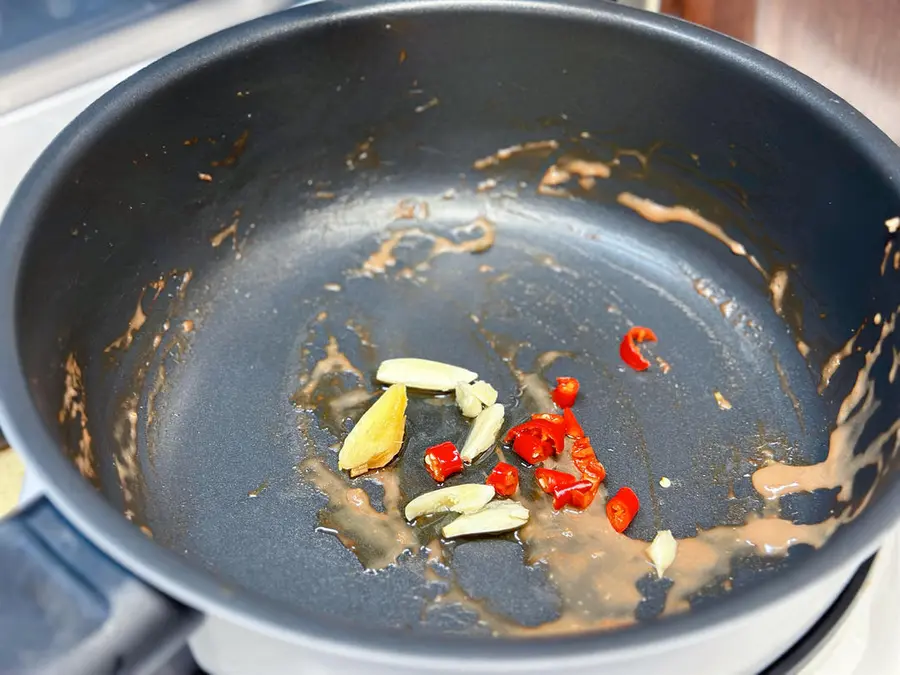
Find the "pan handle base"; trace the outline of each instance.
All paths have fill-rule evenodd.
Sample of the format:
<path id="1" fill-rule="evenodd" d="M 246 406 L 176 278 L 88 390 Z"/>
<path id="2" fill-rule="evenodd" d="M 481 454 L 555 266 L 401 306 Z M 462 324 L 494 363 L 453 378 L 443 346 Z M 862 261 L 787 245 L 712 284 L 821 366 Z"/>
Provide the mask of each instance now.
<path id="1" fill-rule="evenodd" d="M 188 636 L 199 623 L 201 614 L 165 596 L 135 577 L 99 550 L 73 528 L 47 499 L 42 497 L 0 523 L 0 673 L 66 673 L 72 675 L 140 674 L 151 675 L 160 671 L 183 649 Z"/>

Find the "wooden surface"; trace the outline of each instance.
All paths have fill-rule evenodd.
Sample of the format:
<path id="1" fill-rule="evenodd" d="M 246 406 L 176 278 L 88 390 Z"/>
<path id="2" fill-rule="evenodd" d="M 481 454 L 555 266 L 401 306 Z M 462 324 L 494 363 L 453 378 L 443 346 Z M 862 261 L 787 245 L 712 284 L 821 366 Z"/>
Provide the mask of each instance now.
<path id="1" fill-rule="evenodd" d="M 847 100 L 882 128 L 896 142 L 900 142 L 900 0 L 663 0 L 661 9 L 741 39 L 804 72 Z"/>
<path id="2" fill-rule="evenodd" d="M 21 489 L 24 475 L 24 468 L 19 458 L 10 449 L 0 450 L 0 517 L 11 510 L 17 503 Z"/>

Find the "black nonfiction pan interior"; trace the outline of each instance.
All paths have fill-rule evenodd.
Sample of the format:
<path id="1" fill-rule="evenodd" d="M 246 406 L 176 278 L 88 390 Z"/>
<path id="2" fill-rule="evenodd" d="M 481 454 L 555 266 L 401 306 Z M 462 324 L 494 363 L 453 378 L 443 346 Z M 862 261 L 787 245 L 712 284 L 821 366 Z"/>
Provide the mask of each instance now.
<path id="1" fill-rule="evenodd" d="M 706 625 L 779 596 L 851 558 L 861 560 L 897 513 L 897 392 L 888 382 L 897 342 L 888 332 L 900 299 L 885 221 L 900 212 L 895 176 L 897 149 L 845 104 L 772 61 L 749 61 L 750 49 L 680 24 L 600 5 L 431 2 L 368 10 L 303 9 L 227 32 L 162 61 L 94 106 L 45 155 L 17 196 L 2 230 L 5 286 L 15 290 L 15 321 L 2 326 L 4 423 L 40 462 L 62 509 L 108 552 L 169 592 L 200 607 L 218 606 L 279 627 L 413 652 L 455 644 L 433 633 L 462 634 L 470 654 L 509 648 L 481 636 L 592 629 L 638 620 L 636 628 L 590 638 L 592 648 L 622 647 Z M 686 599 L 694 611 L 657 621 L 672 583 L 645 572 L 619 605 L 620 587 L 590 591 L 586 581 L 606 578 L 602 566 L 578 578 L 588 610 L 573 610 L 544 564 L 523 565 L 523 548 L 515 535 L 444 545 L 444 564 L 431 565 L 417 549 L 374 574 L 328 530 L 327 498 L 312 482 L 309 457 L 335 468 L 337 445 L 366 404 L 337 411 L 328 402 L 344 391 L 376 392 L 373 374 L 381 358 L 417 355 L 467 366 L 498 387 L 510 426 L 528 413 L 522 375 L 576 375 L 583 386 L 577 410 L 608 472 L 607 488 L 632 485 L 643 504 L 627 536 L 647 541 L 661 528 L 681 538 L 762 515 L 808 525 L 852 513 L 866 495 L 868 507 L 817 551 L 802 542 L 774 557 L 728 543 L 730 565 L 708 571 Z M 838 409 L 854 385 L 865 355 L 852 350 L 822 395 L 817 392 L 826 360 L 860 328 L 858 350 L 882 349 L 871 370 L 875 407 L 856 447 L 884 442 L 844 495 L 827 488 L 764 504 L 749 477 L 770 459 L 805 465 L 824 460 Z M 433 486 L 420 461 L 425 445 L 464 438 L 466 428 L 451 398 L 411 397 L 406 449 L 381 479 L 357 479 L 377 508 L 389 507 L 393 480 L 400 503 Z M 573 178 L 564 197 L 536 193 L 546 167 L 566 156 L 605 162 L 612 175 L 586 190 Z M 667 205 L 686 205 L 724 229 L 718 238 L 684 222 L 652 223 L 621 203 L 624 191 Z M 617 341 L 635 323 L 657 330 L 653 368 L 638 374 L 620 363 Z M 527 152 L 476 171 L 472 162 L 515 144 L 551 139 L 560 144 L 553 152 Z M 52 449 L 63 443 L 105 500 L 134 522 L 114 515 Z M 437 234 L 456 243 L 496 237 L 485 251 L 436 253 Z M 317 364 L 340 350 L 339 373 L 304 391 Z M 450 483 L 480 481 L 497 459 L 492 453 Z M 392 235 L 398 242 L 393 266 L 375 254 Z M 371 563 L 384 551 L 367 549 L 365 531 L 357 536 L 360 558 Z M 780 270 L 789 280 L 781 303 L 769 289 Z M 418 544 L 428 544 L 438 528 L 417 529 Z M 577 535 L 567 565 L 588 548 Z M 11 318 L 13 292 L 7 290 L 0 309 Z M 9 360 L 14 342 L 22 371 Z M 514 646 L 520 656 L 541 645 Z M 716 390 L 733 406 L 717 406 Z"/>

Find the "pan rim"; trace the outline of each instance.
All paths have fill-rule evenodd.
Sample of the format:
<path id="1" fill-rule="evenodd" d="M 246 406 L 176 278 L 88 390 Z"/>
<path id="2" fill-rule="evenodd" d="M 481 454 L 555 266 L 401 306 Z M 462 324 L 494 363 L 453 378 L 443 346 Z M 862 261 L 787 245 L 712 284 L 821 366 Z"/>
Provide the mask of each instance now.
<path id="1" fill-rule="evenodd" d="M 796 105 L 803 105 L 852 141 L 860 154 L 889 177 L 900 164 L 900 151 L 875 125 L 833 93 L 784 64 L 730 38 L 677 19 L 607 3 L 590 3 L 586 0 L 401 0 L 377 6 L 353 7 L 324 3 L 296 8 L 223 31 L 166 56 L 124 81 L 89 107 L 50 144 L 15 191 L 0 226 L 0 374 L 0 420 L 8 440 L 25 455 L 29 467 L 47 486 L 49 499 L 87 539 L 141 579 L 193 608 L 284 640 L 334 654 L 344 653 L 348 644 L 366 652 L 356 655 L 383 663 L 468 667 L 474 662 L 495 667 L 528 662 L 528 669 L 592 656 L 594 666 L 621 658 L 631 650 L 660 651 L 726 630 L 728 626 L 774 600 L 792 598 L 822 576 L 855 567 L 873 552 L 879 540 L 895 523 L 900 507 L 900 486 L 896 482 L 848 528 L 840 528 L 819 553 L 768 581 L 753 593 L 733 593 L 710 606 L 636 628 L 526 641 L 416 634 L 414 639 L 397 630 L 375 629 L 363 633 L 357 627 L 289 609 L 248 589 L 226 584 L 168 549 L 150 541 L 95 492 L 61 453 L 34 406 L 19 359 L 15 320 L 20 264 L 44 196 L 53 193 L 64 170 L 118 117 L 177 79 L 251 45 L 323 26 L 369 18 L 459 11 L 555 17 L 612 26 L 701 51 L 765 80 Z"/>

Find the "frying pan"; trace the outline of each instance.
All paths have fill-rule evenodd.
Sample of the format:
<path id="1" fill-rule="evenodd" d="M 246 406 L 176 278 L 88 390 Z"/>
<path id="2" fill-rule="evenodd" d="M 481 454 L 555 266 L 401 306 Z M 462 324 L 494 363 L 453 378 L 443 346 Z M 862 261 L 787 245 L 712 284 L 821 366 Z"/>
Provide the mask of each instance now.
<path id="1" fill-rule="evenodd" d="M 197 628 L 223 622 L 296 649 L 332 671 L 376 664 L 392 672 L 550 670 L 588 663 L 614 672 L 685 671 L 708 665 L 713 643 L 734 646 L 728 671 L 751 672 L 766 665 L 814 620 L 894 521 L 899 508 L 895 321 L 900 295 L 891 219 L 900 212 L 897 147 L 846 103 L 790 69 L 735 41 L 680 22 L 602 3 L 424 1 L 370 6 L 331 3 L 284 12 L 210 37 L 149 67 L 102 98 L 56 139 L 19 188 L 0 229 L 0 416 L 5 434 L 47 485 L 47 495 L 2 524 L 3 609 L 3 671 L 148 672 Z M 436 544 L 441 519 L 406 528 L 397 513 L 410 498 L 435 487 L 421 463 L 426 445 L 464 439 L 468 427 L 451 398 L 411 394 L 404 450 L 389 467 L 353 481 L 336 470 L 336 448 L 380 389 L 373 376 L 380 359 L 421 356 L 466 366 L 499 389 L 508 428 L 542 403 L 548 381 L 570 374 L 582 381 L 576 411 L 608 471 L 607 492 L 631 485 L 643 504 L 625 539 L 602 538 L 604 494 L 586 514 L 555 514 L 540 502 L 525 464 L 520 492 L 536 525 L 517 534 Z M 619 358 L 618 341 L 630 325 L 648 325 L 659 335 L 647 372 L 633 372 Z M 640 551 L 663 528 L 680 540 L 681 569 L 659 580 Z M 449 483 L 481 482 L 498 458 L 490 451 Z M 350 486 L 363 490 L 371 513 L 344 518 Z M 538 190 L 549 166 L 571 169 L 568 182 Z M 610 173 L 587 181 L 571 160 L 601 163 Z M 398 556 L 378 530 L 406 538 Z"/>

